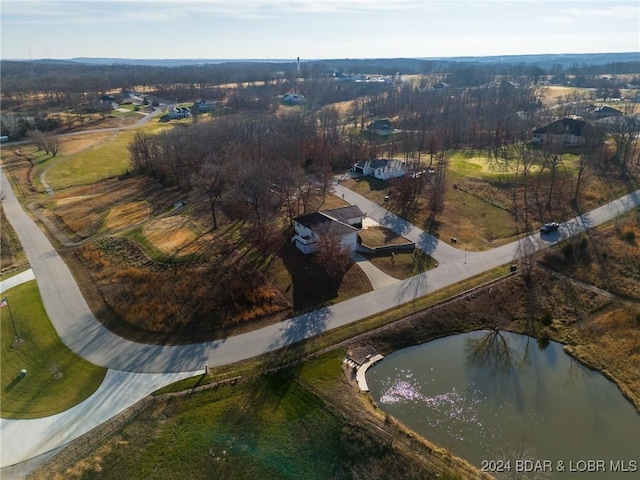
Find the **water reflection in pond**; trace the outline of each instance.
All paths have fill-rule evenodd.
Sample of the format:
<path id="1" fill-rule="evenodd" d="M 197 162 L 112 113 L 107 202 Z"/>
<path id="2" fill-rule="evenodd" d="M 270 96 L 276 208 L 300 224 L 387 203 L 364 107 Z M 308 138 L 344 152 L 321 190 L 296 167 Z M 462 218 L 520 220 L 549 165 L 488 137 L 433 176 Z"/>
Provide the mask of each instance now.
<path id="1" fill-rule="evenodd" d="M 478 466 L 484 462 L 510 460 L 512 472 L 505 472 L 504 478 L 537 478 L 533 471 L 521 477 L 514 475 L 514 462 L 521 459 L 548 461 L 552 468 L 540 474 L 538 478 L 616 478 L 638 478 L 640 459 L 640 417 L 630 402 L 623 397 L 617 387 L 603 376 L 580 365 L 564 353 L 560 344 L 550 342 L 545 348 L 529 337 L 494 331 L 452 336 L 393 353 L 367 372 L 367 378 L 372 395 L 381 408 L 420 434 Z M 577 462 L 603 460 L 605 464 L 591 464 L 599 471 L 589 472 L 587 464 Z M 559 475 L 558 461 L 565 467 L 565 475 Z M 569 472 L 570 466 L 585 470 Z"/>

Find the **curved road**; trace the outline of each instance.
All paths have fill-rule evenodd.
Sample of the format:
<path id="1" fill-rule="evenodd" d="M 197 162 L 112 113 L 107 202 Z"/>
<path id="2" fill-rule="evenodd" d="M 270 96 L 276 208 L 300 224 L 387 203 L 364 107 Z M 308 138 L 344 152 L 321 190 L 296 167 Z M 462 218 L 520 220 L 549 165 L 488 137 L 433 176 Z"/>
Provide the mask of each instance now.
<path id="1" fill-rule="evenodd" d="M 332 306 L 324 308 L 254 331 L 220 340 L 196 344 L 172 346 L 147 345 L 126 340 L 107 330 L 94 316 L 83 297 L 70 271 L 44 234 L 22 208 L 2 171 L 1 183 L 7 218 L 16 231 L 34 272 L 47 313 L 64 343 L 73 351 L 95 364 L 116 370 L 143 373 L 185 372 L 199 369 L 206 363 L 212 367 L 233 363 L 278 349 L 328 330 L 342 326 L 399 305 L 509 262 L 520 256 L 520 243 L 529 241 L 532 248 L 539 249 L 604 222 L 640 205 L 640 190 L 562 224 L 559 231 L 542 238 L 536 234 L 489 251 L 480 253 L 462 252 L 436 239 L 353 192 L 338 185 L 338 193 L 345 193 L 345 199 L 358 205 L 379 223 L 390 227 L 416 242 L 417 246 L 436 258 L 439 262 L 438 268 Z"/>
<path id="2" fill-rule="evenodd" d="M 559 231 L 542 238 L 537 234 L 486 252 L 478 253 L 460 251 L 426 233 L 357 194 L 338 185 L 335 190 L 348 201 L 359 206 L 371 218 L 416 242 L 417 246 L 439 260 L 438 268 L 335 305 L 287 320 L 255 331 L 221 340 L 190 345 L 159 346 L 136 343 L 117 336 L 108 330 L 94 317 L 68 268 L 39 227 L 24 211 L 5 176 L 4 170 L 0 170 L 0 190 L 7 219 L 13 225 L 35 275 L 46 310 L 62 341 L 75 352 L 93 363 L 111 369 L 97 393 L 79 405 L 61 414 L 34 420 L 0 420 L 2 447 L 1 466 L 16 465 L 2 471 L 3 475 L 33 468 L 27 460 L 54 450 L 93 428 L 162 385 L 202 372 L 205 363 L 212 367 L 236 362 L 256 356 L 383 311 L 514 260 L 521 255 L 521 244 L 526 243 L 533 249 L 544 248 L 560 240 L 588 229 L 640 206 L 640 190 L 562 224 Z"/>

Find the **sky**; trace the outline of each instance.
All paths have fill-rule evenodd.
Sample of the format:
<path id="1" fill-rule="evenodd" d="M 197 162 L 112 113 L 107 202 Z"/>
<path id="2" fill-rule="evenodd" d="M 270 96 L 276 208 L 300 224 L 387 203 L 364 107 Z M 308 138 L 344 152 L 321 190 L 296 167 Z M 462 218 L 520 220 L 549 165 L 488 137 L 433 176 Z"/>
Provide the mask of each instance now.
<path id="1" fill-rule="evenodd" d="M 77 57 L 107 57 L 139 59 L 302 59 L 431 57 L 477 56 L 560 53 L 640 52 L 640 2 L 636 0 L 120 0 L 0 0 L 1 59 L 65 59 Z"/>

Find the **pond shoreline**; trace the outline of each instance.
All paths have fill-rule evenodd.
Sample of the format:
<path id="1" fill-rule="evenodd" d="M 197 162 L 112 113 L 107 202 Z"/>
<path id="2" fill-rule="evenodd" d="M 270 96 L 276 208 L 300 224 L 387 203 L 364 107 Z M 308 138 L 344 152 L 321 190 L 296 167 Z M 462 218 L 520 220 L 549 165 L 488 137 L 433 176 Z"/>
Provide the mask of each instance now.
<path id="1" fill-rule="evenodd" d="M 496 377 L 493 362 L 481 361 L 469 370 L 469 338 L 484 339 L 493 338 L 492 329 L 481 328 L 462 333 L 437 337 L 445 342 L 425 342 L 407 347 L 407 351 L 393 357 L 388 365 L 377 368 L 368 379 L 371 390 L 370 398 L 372 403 L 419 436 L 440 445 L 463 440 L 466 446 L 456 445 L 454 451 L 463 458 L 479 466 L 478 456 L 504 447 L 502 438 L 511 438 L 513 418 L 520 418 L 516 411 L 523 406 L 520 401 L 526 398 L 523 419 L 531 438 L 544 439 L 543 433 L 556 424 L 553 419 L 563 419 L 567 427 L 573 426 L 550 442 L 546 440 L 534 442 L 530 446 L 544 458 L 554 459 L 552 451 L 569 458 L 576 458 L 577 452 L 586 451 L 596 438 L 608 445 L 603 451 L 612 456 L 611 448 L 625 447 L 619 451 L 636 458 L 632 452 L 637 441 L 636 431 L 638 420 L 635 404 L 624 406 L 629 400 L 614 381 L 615 389 L 611 384 L 611 377 L 579 361 L 574 362 L 575 357 L 567 352 L 564 344 L 553 341 L 547 349 L 537 348 L 531 337 L 509 329 L 500 329 L 506 338 L 518 340 L 511 344 L 513 355 L 507 362 L 517 370 L 509 368 L 507 378 Z M 599 406 L 599 417 L 610 426 L 607 433 L 594 426 L 596 422 L 575 420 L 579 418 L 593 418 L 593 397 L 584 395 L 585 386 L 592 386 L 586 392 L 603 392 L 603 398 L 611 399 Z M 520 358 L 528 358 L 531 354 L 528 372 L 519 370 Z M 567 442 L 565 437 L 577 431 L 581 442 Z M 620 437 L 612 444 L 611 434 L 619 433 Z M 497 407 L 504 414 L 494 417 Z M 572 388 L 555 388 L 572 384 Z M 540 409 L 540 400 L 547 403 Z M 555 448 L 571 444 L 568 448 Z M 502 391 L 497 397 L 492 394 Z"/>

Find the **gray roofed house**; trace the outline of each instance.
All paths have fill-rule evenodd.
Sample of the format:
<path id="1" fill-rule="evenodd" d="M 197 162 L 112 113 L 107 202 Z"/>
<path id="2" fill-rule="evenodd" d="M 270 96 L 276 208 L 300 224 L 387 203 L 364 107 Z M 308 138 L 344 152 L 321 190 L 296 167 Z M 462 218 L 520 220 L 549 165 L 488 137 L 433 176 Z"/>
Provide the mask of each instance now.
<path id="1" fill-rule="evenodd" d="M 191 116 L 191 114 L 189 108 L 180 106 L 178 106 L 171 108 L 168 112 L 168 117 L 171 119 L 178 119 L 187 118 Z"/>
<path id="2" fill-rule="evenodd" d="M 596 108 L 591 112 L 595 117 L 599 119 L 604 118 L 615 116 L 621 116 L 624 114 L 619 110 L 605 105 Z"/>
<path id="3" fill-rule="evenodd" d="M 578 146 L 584 144 L 586 135 L 595 128 L 592 123 L 578 116 L 569 116 L 551 123 L 543 127 L 534 130 L 532 134 L 532 143 L 543 144 L 552 144 L 568 146 Z"/>
<path id="4" fill-rule="evenodd" d="M 341 237 L 342 245 L 347 247 L 355 252 L 357 245 L 357 235 L 362 226 L 362 222 L 364 215 L 360 209 L 354 205 L 313 213 L 298 217 L 294 221 L 295 234 L 292 238 L 292 241 L 300 251 L 306 254 L 311 253 L 315 251 L 321 235 L 327 233 Z"/>
<path id="5" fill-rule="evenodd" d="M 377 119 L 372 122 L 367 126 L 367 130 L 369 133 L 373 133 L 380 136 L 386 136 L 391 135 L 394 131 L 391 123 L 387 117 L 382 119 Z"/>

